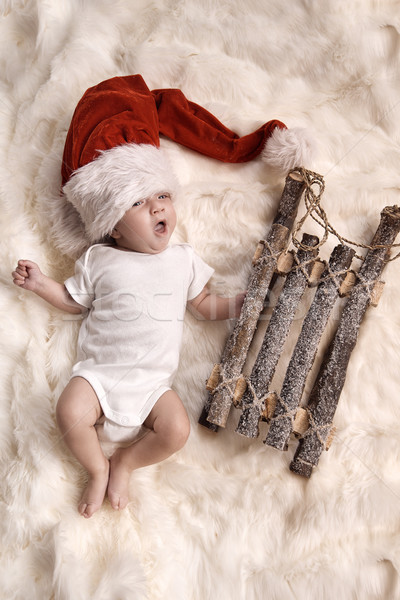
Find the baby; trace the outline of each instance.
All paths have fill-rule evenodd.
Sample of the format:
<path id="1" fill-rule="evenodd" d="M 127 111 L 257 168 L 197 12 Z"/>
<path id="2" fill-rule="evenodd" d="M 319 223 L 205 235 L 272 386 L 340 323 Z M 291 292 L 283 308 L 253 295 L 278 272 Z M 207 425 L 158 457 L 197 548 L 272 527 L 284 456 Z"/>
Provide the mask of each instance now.
<path id="1" fill-rule="evenodd" d="M 78 506 L 79 513 L 88 519 L 101 507 L 106 493 L 114 510 L 122 509 L 127 505 L 130 474 L 133 470 L 162 461 L 183 447 L 190 432 L 189 419 L 181 400 L 171 386 L 178 365 L 185 308 L 189 308 L 197 317 L 207 319 L 225 319 L 239 316 L 245 293 L 241 293 L 232 298 L 224 298 L 210 293 L 206 285 L 213 272 L 193 251 L 188 244 L 168 245 L 176 223 L 176 215 L 170 193 L 159 193 L 133 203 L 111 232 L 112 244 L 93 244 L 76 263 L 75 275 L 62 284 L 44 275 L 33 261 L 21 260 L 12 275 L 16 286 L 32 291 L 57 308 L 75 314 L 84 313 L 78 341 L 78 354 L 71 378 L 59 399 L 56 411 L 57 422 L 66 444 L 72 453 L 88 472 L 88 482 Z M 102 434 L 102 439 L 120 444 L 109 461 L 103 452 L 99 438 Z"/>

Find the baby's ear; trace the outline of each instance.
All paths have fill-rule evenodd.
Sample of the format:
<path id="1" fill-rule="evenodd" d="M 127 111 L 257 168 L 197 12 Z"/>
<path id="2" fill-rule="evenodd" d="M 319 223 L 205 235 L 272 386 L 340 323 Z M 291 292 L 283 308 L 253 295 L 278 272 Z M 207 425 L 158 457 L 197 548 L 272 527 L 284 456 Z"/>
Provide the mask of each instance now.
<path id="1" fill-rule="evenodd" d="M 113 228 L 112 233 L 111 231 L 110 237 L 111 237 L 116 240 L 117 238 L 118 240 L 121 236 L 121 235 L 117 228 Z"/>

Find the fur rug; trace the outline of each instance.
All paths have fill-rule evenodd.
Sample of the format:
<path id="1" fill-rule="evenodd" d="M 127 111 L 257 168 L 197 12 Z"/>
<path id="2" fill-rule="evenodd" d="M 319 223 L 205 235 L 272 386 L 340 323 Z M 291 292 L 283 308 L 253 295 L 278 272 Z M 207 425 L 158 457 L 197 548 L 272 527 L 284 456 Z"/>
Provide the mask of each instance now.
<path id="1" fill-rule="evenodd" d="M 74 355 L 78 322 L 12 285 L 10 274 L 18 258 L 35 259 L 46 273 L 61 281 L 71 274 L 73 263 L 53 246 L 49 232 L 60 181 L 60 164 L 66 132 L 77 101 L 89 86 L 115 75 L 141 73 L 150 88 L 177 87 L 242 135 L 273 118 L 310 130 L 318 142 L 319 154 L 314 165 L 305 165 L 324 176 L 326 187 L 322 202 L 334 227 L 345 237 L 367 244 L 373 237 L 383 206 L 399 204 L 400 124 L 400 16 L 396 0 L 293 0 L 284 3 L 279 0 L 98 0 L 4 0 L 0 25 L 1 94 L 0 98 L 1 275 L 1 518 L 0 596 L 6 600 L 294 600 L 376 600 L 400 598 L 400 435 L 396 425 L 400 415 L 399 390 L 400 330 L 400 260 L 388 263 L 384 273 L 385 289 L 378 307 L 368 309 L 350 364 L 335 419 L 337 434 L 309 481 L 288 471 L 297 442 L 292 440 L 286 453 L 264 445 L 266 423 L 259 439 L 247 440 L 234 433 L 238 410 L 231 413 L 227 428 L 215 435 L 196 425 L 206 397 L 204 383 L 221 352 L 231 324 L 200 322 L 187 315 L 181 364 L 175 384 L 189 412 L 193 430 L 185 448 L 164 463 L 134 472 L 131 481 L 131 504 L 118 514 L 107 503 L 91 520 L 84 520 L 76 510 L 86 475 L 61 442 L 54 419 L 55 403 L 67 380 Z M 242 165 L 223 165 L 163 140 L 184 190 L 177 204 L 179 223 L 173 239 L 190 242 L 215 269 L 212 288 L 227 295 L 245 288 L 255 245 L 270 228 L 284 184 L 258 161 Z M 326 258 L 336 241 L 332 235 L 323 250 Z M 306 231 L 322 233 L 313 221 Z M 336 312 L 329 326 L 332 331 L 339 317 Z"/>

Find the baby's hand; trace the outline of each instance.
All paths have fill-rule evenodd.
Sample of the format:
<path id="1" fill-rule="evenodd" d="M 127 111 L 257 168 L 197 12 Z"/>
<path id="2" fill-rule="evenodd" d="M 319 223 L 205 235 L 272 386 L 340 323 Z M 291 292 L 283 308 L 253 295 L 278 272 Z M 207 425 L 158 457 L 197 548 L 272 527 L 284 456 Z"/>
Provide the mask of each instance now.
<path id="1" fill-rule="evenodd" d="M 12 272 L 13 282 L 16 285 L 24 289 L 32 291 L 36 291 L 37 288 L 43 275 L 39 268 L 37 264 L 31 261 L 27 260 L 19 260 L 16 269 Z"/>

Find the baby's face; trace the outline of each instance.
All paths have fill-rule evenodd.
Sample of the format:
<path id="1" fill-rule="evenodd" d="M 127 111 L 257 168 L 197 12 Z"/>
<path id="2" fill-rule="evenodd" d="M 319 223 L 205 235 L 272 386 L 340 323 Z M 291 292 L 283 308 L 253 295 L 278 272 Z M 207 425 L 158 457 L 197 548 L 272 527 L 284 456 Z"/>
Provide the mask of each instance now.
<path id="1" fill-rule="evenodd" d="M 147 199 L 135 202 L 116 226 L 112 234 L 118 246 L 122 248 L 149 254 L 155 254 L 165 250 L 176 225 L 176 213 L 169 193 L 159 193 Z"/>

